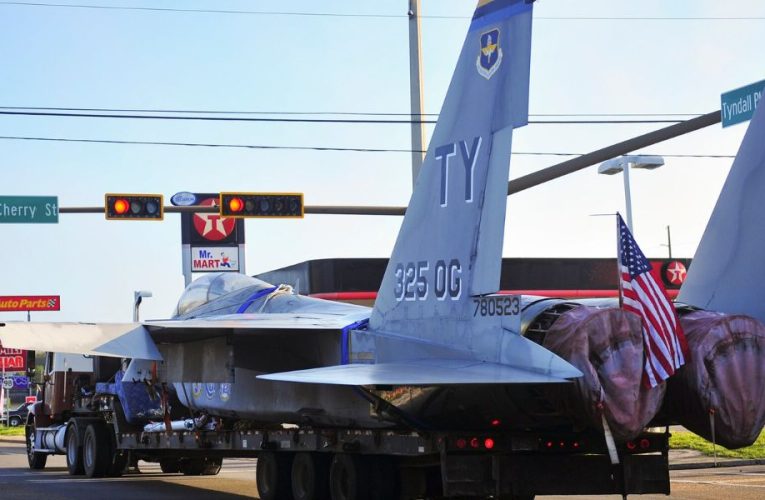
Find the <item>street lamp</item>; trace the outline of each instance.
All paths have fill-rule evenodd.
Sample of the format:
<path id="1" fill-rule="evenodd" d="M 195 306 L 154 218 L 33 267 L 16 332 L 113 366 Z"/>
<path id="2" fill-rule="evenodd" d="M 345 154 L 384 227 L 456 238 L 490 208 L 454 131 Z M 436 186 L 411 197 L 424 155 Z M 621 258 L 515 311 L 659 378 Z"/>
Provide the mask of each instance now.
<path id="1" fill-rule="evenodd" d="M 148 298 L 152 297 L 152 292 L 143 290 L 139 291 L 134 291 L 133 317 L 133 322 L 139 322 L 139 308 L 143 298 Z"/>
<path id="2" fill-rule="evenodd" d="M 651 170 L 664 165 L 664 157 L 655 155 L 625 155 L 604 162 L 598 167 L 598 174 L 613 175 L 623 171 L 627 225 L 630 230 L 634 234 L 632 219 L 631 201 L 629 179 L 629 168 L 639 168 Z"/>

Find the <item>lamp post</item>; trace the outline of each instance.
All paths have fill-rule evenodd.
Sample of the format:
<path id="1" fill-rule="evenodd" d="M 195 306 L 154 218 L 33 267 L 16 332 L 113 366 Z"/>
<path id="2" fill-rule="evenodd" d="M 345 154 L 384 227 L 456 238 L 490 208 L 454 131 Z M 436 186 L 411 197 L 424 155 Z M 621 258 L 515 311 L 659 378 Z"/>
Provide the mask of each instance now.
<path id="1" fill-rule="evenodd" d="M 662 156 L 650 155 L 625 155 L 604 162 L 598 167 L 598 174 L 612 175 L 623 172 L 627 225 L 632 233 L 634 234 L 632 218 L 631 200 L 629 178 L 629 168 L 639 168 L 651 170 L 664 165 L 664 160 Z"/>
<path id="2" fill-rule="evenodd" d="M 139 308 L 143 298 L 147 298 L 152 297 L 152 292 L 143 290 L 139 291 L 134 291 L 133 316 L 133 322 L 139 322 Z"/>

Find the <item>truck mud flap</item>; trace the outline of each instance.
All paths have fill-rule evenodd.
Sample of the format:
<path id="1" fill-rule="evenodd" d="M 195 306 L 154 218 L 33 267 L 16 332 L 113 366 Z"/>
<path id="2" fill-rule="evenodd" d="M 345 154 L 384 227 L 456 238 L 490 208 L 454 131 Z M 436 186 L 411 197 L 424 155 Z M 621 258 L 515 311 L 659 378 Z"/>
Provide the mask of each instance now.
<path id="1" fill-rule="evenodd" d="M 497 489 L 496 494 L 505 495 L 585 495 L 608 494 L 669 494 L 670 488 L 668 461 L 664 455 L 653 454 L 649 455 L 630 455 L 621 457 L 623 463 L 613 466 L 605 455 L 493 456 L 493 476 Z"/>

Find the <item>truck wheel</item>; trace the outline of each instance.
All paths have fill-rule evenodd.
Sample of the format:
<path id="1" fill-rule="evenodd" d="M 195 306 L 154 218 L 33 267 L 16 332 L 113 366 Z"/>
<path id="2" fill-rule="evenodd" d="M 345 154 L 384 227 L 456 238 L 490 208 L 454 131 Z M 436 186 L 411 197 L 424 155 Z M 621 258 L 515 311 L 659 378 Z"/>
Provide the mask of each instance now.
<path id="1" fill-rule="evenodd" d="M 20 426 L 22 422 L 21 418 L 17 416 L 14 416 L 9 418 L 9 420 L 8 425 L 11 427 L 15 427 Z"/>
<path id="2" fill-rule="evenodd" d="M 329 485 L 329 463 L 328 456 L 318 453 L 297 453 L 293 461 L 291 473 L 292 491 L 295 500 L 327 500 L 330 498 Z"/>
<path id="3" fill-rule="evenodd" d="M 261 500 L 293 500 L 291 484 L 291 471 L 292 453 L 285 453 L 261 452 L 258 456 L 256 464 L 256 482 L 259 496 Z"/>
<path id="4" fill-rule="evenodd" d="M 108 472 L 113 453 L 107 428 L 103 423 L 95 422 L 87 426 L 83 440 L 83 445 L 82 450 L 84 470 L 86 476 L 90 478 L 97 477 L 102 477 Z"/>
<path id="5" fill-rule="evenodd" d="M 80 475 L 84 474 L 83 460 L 82 453 L 82 448 L 79 443 L 77 428 L 74 424 L 70 424 L 66 432 L 66 462 L 69 475 Z"/>
<path id="6" fill-rule="evenodd" d="M 369 465 L 365 457 L 343 454 L 338 454 L 334 456 L 330 469 L 330 488 L 332 500 L 367 500 L 370 496 L 371 490 Z"/>
<path id="7" fill-rule="evenodd" d="M 35 444 L 35 425 L 31 423 L 25 426 L 25 437 L 28 462 L 30 469 L 36 470 L 40 470 L 45 467 L 47 460 L 47 454 L 34 452 Z"/>

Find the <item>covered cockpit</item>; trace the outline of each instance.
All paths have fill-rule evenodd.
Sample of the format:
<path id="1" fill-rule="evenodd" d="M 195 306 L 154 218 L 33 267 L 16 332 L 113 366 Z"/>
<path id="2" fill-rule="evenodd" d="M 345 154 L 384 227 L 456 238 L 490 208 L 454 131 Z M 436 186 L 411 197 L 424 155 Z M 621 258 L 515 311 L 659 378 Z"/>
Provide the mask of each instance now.
<path id="1" fill-rule="evenodd" d="M 259 279 L 238 273 L 211 273 L 198 278 L 188 285 L 181 296 L 174 312 L 174 317 L 183 316 L 195 309 L 218 298 L 236 291 L 248 288 L 255 290 L 272 288 L 273 286 Z"/>

